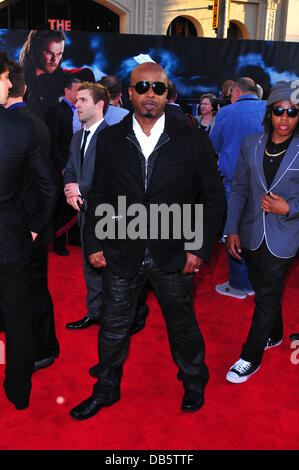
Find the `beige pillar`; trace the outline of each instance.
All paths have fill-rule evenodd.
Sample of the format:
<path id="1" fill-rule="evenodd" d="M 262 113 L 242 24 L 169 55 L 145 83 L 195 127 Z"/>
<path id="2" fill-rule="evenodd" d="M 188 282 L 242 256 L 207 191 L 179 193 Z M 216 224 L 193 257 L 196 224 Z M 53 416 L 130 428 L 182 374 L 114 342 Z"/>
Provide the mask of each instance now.
<path id="1" fill-rule="evenodd" d="M 275 34 L 275 30 L 276 16 L 278 4 L 280 3 L 280 0 L 267 0 L 266 24 L 265 27 L 265 35 L 264 39 L 266 40 L 270 40 L 270 41 L 275 39 L 274 34 Z"/>

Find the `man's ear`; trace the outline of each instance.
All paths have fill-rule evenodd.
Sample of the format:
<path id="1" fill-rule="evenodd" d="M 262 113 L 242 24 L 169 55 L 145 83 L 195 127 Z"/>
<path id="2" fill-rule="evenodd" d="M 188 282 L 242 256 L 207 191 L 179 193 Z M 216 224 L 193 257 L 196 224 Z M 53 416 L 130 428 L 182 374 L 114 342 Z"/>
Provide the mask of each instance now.
<path id="1" fill-rule="evenodd" d="M 104 100 L 100 100 L 97 104 L 96 102 L 97 109 L 103 112 L 104 104 Z"/>
<path id="2" fill-rule="evenodd" d="M 3 80 L 0 79 L 0 105 L 4 105 L 6 104 L 6 100 L 5 87 Z"/>
<path id="3" fill-rule="evenodd" d="M 129 97 L 132 102 L 132 88 L 130 87 L 129 86 L 128 91 Z"/>

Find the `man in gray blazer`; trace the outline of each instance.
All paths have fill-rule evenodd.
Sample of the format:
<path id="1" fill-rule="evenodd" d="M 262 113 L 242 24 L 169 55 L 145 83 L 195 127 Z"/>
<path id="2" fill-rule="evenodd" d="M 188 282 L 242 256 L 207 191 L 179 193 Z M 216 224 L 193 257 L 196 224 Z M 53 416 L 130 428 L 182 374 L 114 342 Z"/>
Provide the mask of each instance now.
<path id="1" fill-rule="evenodd" d="M 69 323 L 65 326 L 70 329 L 83 329 L 93 324 L 98 323 L 100 310 L 102 302 L 102 291 L 101 284 L 102 274 L 100 269 L 96 269 L 91 266 L 85 256 L 83 240 L 83 232 L 85 221 L 85 215 L 87 195 L 91 187 L 94 169 L 95 154 L 97 138 L 100 132 L 108 126 L 104 119 L 104 115 L 109 105 L 110 96 L 108 90 L 100 84 L 85 82 L 79 86 L 76 105 L 80 121 L 85 124 L 84 128 L 74 134 L 71 141 L 69 157 L 66 167 L 64 178 L 65 187 L 64 190 L 67 201 L 73 208 L 79 212 L 79 217 L 80 233 L 82 245 L 83 267 L 84 276 L 87 289 L 86 303 L 87 307 L 87 314 L 80 320 Z"/>

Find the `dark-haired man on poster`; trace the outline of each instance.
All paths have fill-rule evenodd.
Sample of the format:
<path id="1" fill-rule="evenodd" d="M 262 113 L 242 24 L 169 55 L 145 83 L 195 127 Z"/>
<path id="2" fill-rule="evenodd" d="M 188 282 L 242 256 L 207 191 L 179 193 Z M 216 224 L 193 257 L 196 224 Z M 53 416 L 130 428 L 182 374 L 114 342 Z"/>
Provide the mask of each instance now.
<path id="1" fill-rule="evenodd" d="M 57 103 L 59 98 L 63 95 L 64 77 L 64 73 L 60 66 L 63 55 L 65 43 L 65 33 L 62 31 L 44 31 L 32 30 L 29 34 L 22 48 L 19 59 L 20 65 L 24 68 L 27 87 L 27 91 L 25 100 L 30 109 L 38 115 L 44 120 L 46 115 L 47 109 Z"/>
<path id="2" fill-rule="evenodd" d="M 62 69 L 61 66 L 65 45 L 65 35 L 64 31 L 56 30 L 45 31 L 35 30 L 31 30 L 22 48 L 19 59 L 20 65 L 24 68 L 27 87 L 27 92 L 25 98 L 26 103 L 30 109 L 38 115 L 44 120 L 49 107 L 57 104 L 63 95 L 65 82 L 70 75 L 74 75 L 81 81 L 95 81 L 94 75 L 91 69 L 87 68 L 69 69 L 70 70 Z"/>

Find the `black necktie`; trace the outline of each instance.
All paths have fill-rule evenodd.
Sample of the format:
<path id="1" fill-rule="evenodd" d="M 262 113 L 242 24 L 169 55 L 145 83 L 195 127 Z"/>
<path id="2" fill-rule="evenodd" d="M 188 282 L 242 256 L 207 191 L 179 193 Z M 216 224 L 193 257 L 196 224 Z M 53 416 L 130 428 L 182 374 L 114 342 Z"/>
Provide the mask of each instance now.
<path id="1" fill-rule="evenodd" d="M 81 147 L 80 153 L 81 155 L 81 167 L 83 166 L 84 156 L 85 149 L 87 138 L 90 133 L 90 131 L 85 130 L 84 132 L 84 136 L 83 143 Z"/>

